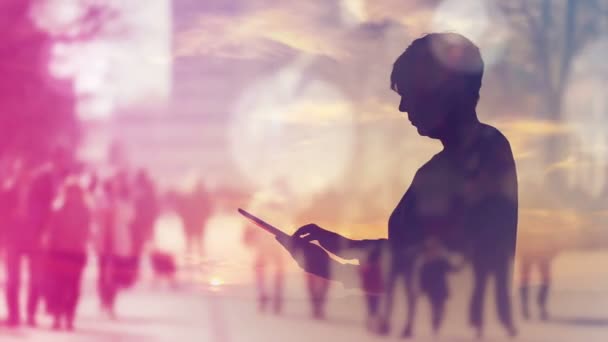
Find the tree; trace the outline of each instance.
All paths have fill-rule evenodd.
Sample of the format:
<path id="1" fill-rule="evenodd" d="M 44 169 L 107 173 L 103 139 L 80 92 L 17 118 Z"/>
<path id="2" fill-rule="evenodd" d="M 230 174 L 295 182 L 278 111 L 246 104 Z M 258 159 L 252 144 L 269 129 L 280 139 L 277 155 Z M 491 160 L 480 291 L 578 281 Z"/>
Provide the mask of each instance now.
<path id="1" fill-rule="evenodd" d="M 0 155 L 6 158 L 21 158 L 33 160 L 44 159 L 58 145 L 71 149 L 73 153 L 81 134 L 75 112 L 76 99 L 71 79 L 55 79 L 49 70 L 49 63 L 52 57 L 52 48 L 56 42 L 76 42 L 90 39 L 100 33 L 107 22 L 116 16 L 116 10 L 103 5 L 98 1 L 79 0 L 82 7 L 79 15 L 62 27 L 45 27 L 36 21 L 34 14 L 37 6 L 52 5 L 52 0 L 2 0 L 0 4 L 0 99 Z"/>
<path id="2" fill-rule="evenodd" d="M 511 1 L 496 1 L 517 32 L 516 43 L 511 46 L 510 55 L 512 62 L 526 71 L 528 80 L 534 80 L 533 89 L 535 89 L 541 105 L 541 113 L 547 119 L 560 122 L 563 118 L 563 100 L 572 71 L 574 58 L 592 41 L 608 30 L 608 0 L 515 0 Z M 547 164 L 553 164 L 563 159 L 564 144 L 562 137 L 554 136 L 548 139 L 546 152 Z M 563 184 L 563 178 L 554 179 L 559 185 Z"/>

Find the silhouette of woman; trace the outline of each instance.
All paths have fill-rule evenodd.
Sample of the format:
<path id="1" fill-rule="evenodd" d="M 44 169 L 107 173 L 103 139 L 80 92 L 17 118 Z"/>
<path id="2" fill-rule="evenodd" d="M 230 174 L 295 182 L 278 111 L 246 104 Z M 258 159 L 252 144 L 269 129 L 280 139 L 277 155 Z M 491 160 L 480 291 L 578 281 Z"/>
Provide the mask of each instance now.
<path id="1" fill-rule="evenodd" d="M 514 336 L 516 332 L 512 319 L 508 286 L 515 248 L 518 206 L 516 169 L 509 142 L 497 129 L 478 121 L 476 110 L 482 80 L 484 65 L 479 49 L 464 36 L 453 33 L 433 33 L 415 40 L 395 62 L 391 75 L 391 88 L 401 96 L 399 111 L 406 113 L 409 120 L 420 135 L 439 140 L 444 148 L 417 171 L 411 184 L 389 218 L 388 225 L 388 239 L 370 240 L 351 240 L 313 224 L 302 226 L 288 239 L 278 239 L 305 271 L 324 276 L 310 260 L 318 259 L 321 266 L 329 256 L 324 250 L 309 242 L 316 241 L 326 250 L 344 258 L 361 257 L 356 251 L 369 250 L 371 245 L 380 244 L 388 248 L 391 261 L 386 284 L 388 293 L 398 277 L 404 277 L 408 295 L 407 320 L 403 336 L 407 337 L 412 335 L 415 300 L 412 281 L 417 250 L 428 236 L 437 236 L 448 249 L 465 253 L 473 265 L 474 288 L 470 304 L 470 322 L 480 336 L 483 328 L 482 311 L 485 288 L 488 278 L 493 275 L 496 281 L 496 303 L 499 316 L 509 335 Z M 360 286 L 355 277 L 349 277 L 358 266 L 333 262 L 330 278 L 341 281 L 347 286 Z M 295 251 L 305 249 L 309 255 L 307 264 Z"/>

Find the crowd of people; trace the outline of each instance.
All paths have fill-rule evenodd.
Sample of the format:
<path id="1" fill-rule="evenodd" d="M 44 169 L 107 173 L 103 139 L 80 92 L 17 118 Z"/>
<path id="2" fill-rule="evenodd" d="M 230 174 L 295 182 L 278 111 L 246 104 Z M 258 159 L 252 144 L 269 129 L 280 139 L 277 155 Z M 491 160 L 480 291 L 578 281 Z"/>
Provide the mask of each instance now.
<path id="1" fill-rule="evenodd" d="M 125 289 L 131 288 L 140 279 L 142 262 L 147 256 L 156 278 L 167 278 L 175 286 L 178 268 L 176 255 L 158 248 L 153 241 L 157 219 L 164 209 L 179 215 L 188 253 L 203 257 L 203 241 L 206 223 L 213 211 L 211 197 L 202 181 L 188 191 L 169 190 L 165 193 L 160 192 L 150 174 L 144 169 L 133 171 L 125 167 L 112 167 L 102 178 L 95 168 L 75 160 L 66 149 L 59 148 L 44 162 L 34 162 L 17 159 L 4 163 L 1 171 L 3 179 L 0 189 L 0 260 L 5 264 L 5 299 L 7 316 L 2 325 L 13 328 L 25 323 L 32 327 L 38 326 L 39 305 L 43 304 L 46 313 L 52 317 L 53 328 L 72 330 L 79 300 L 82 276 L 86 265 L 96 264 L 97 292 L 101 310 L 109 319 L 116 319 L 117 296 Z M 27 291 L 24 316 L 20 301 L 20 292 Z M 22 289 L 22 284 L 27 284 L 27 289 Z"/>
<path id="2" fill-rule="evenodd" d="M 9 327 L 16 327 L 22 324 L 22 314 L 20 298 L 23 283 L 27 283 L 26 324 L 36 327 L 39 304 L 44 304 L 45 312 L 53 317 L 53 329 L 74 329 L 74 321 L 80 294 L 80 285 L 85 265 L 89 263 L 91 249 L 98 264 L 98 292 L 102 309 L 112 318 L 115 314 L 116 299 L 120 290 L 132 286 L 136 280 L 145 243 L 151 239 L 158 208 L 154 185 L 149 175 L 144 170 L 132 175 L 125 171 L 118 171 L 102 180 L 81 164 L 72 161 L 66 151 L 57 151 L 47 162 L 40 163 L 13 161 L 5 173 L 0 193 L 0 230 L 2 258 L 6 267 L 5 290 L 7 317 L 4 323 Z M 22 269 L 25 260 L 28 268 Z"/>
<path id="3" fill-rule="evenodd" d="M 7 316 L 3 322 L 4 326 L 13 328 L 26 324 L 31 327 L 38 326 L 40 306 L 52 319 L 54 329 L 73 330 L 79 300 L 83 274 L 86 266 L 96 265 L 96 289 L 101 312 L 111 319 L 116 319 L 117 299 L 122 290 L 131 288 L 140 278 L 142 261 L 147 255 L 156 276 L 168 277 L 174 285 L 177 268 L 177 256 L 154 246 L 154 229 L 157 219 L 165 209 L 178 215 L 186 245 L 185 254 L 204 258 L 204 240 L 207 223 L 214 210 L 213 197 L 201 181 L 187 191 L 170 190 L 162 195 L 145 169 L 134 173 L 117 167 L 102 178 L 92 168 L 74 161 L 63 149 L 43 163 L 13 161 L 3 172 L 3 181 L 0 190 L 0 259 L 5 265 L 5 301 Z M 282 312 L 285 259 L 280 247 L 272 238 L 252 227 L 245 229 L 244 244 L 252 247 L 255 281 L 259 291 L 259 307 L 261 311 L 273 310 L 276 314 Z M 324 309 L 330 282 L 313 274 L 305 274 L 304 278 L 309 290 L 313 318 L 322 319 L 326 316 Z M 26 292 L 25 315 L 20 300 L 22 291 Z"/>

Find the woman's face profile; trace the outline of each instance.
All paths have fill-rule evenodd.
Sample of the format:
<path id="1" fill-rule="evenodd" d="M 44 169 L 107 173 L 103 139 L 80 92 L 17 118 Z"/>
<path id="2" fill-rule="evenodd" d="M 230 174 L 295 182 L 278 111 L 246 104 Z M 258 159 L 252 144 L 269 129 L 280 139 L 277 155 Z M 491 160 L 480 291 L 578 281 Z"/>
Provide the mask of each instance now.
<path id="1" fill-rule="evenodd" d="M 411 87 L 409 90 L 407 89 L 398 92 L 401 97 L 399 108 L 399 112 L 407 113 L 408 119 L 417 130 L 418 134 L 422 136 L 426 136 L 435 139 L 441 138 L 443 132 L 446 126 L 448 108 L 445 108 L 445 104 L 440 92 L 426 90 L 419 87 Z"/>

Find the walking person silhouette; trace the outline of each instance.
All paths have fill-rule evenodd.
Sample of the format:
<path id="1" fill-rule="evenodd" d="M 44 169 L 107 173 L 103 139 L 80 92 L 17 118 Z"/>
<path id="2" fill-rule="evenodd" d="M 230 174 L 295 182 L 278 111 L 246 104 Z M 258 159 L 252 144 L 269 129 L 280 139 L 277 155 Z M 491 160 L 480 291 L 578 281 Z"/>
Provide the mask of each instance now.
<path id="1" fill-rule="evenodd" d="M 361 258 L 361 252 L 377 244 L 387 246 L 391 260 L 388 273 L 387 292 L 396 277 L 404 277 L 408 295 L 407 319 L 403 337 L 412 336 L 416 303 L 412 288 L 416 252 L 428 236 L 436 236 L 446 248 L 463 253 L 469 258 L 473 268 L 474 283 L 470 309 L 470 323 L 480 337 L 483 330 L 482 310 L 486 283 L 490 276 L 495 276 L 497 309 L 501 322 L 510 336 L 514 336 L 516 332 L 511 314 L 511 302 L 508 286 L 515 248 L 518 206 L 516 169 L 509 142 L 497 129 L 479 121 L 476 112 L 482 80 L 484 64 L 478 47 L 462 35 L 451 33 L 432 33 L 415 40 L 394 63 L 390 79 L 392 89 L 401 96 L 399 111 L 405 113 L 419 135 L 439 140 L 444 148 L 417 171 L 409 188 L 399 202 L 388 220 L 388 239 L 368 240 L 352 240 L 313 224 L 302 226 L 290 238 L 278 238 L 279 242 L 287 249 L 302 268 L 308 272 L 323 276 L 323 268 L 309 261 L 317 259 L 322 266 L 329 257 L 328 252 L 346 259 Z M 331 279 L 342 281 L 347 286 L 359 287 L 360 283 L 352 274 L 358 274 L 358 265 L 342 264 L 332 260 Z M 296 251 L 306 250 L 309 258 L 301 258 Z M 316 241 L 322 248 L 312 242 Z"/>
<path id="2" fill-rule="evenodd" d="M 428 298 L 431 308 L 431 321 L 433 332 L 436 336 L 439 332 L 444 316 L 446 302 L 449 296 L 449 292 L 448 277 L 449 273 L 460 271 L 464 265 L 463 263 L 454 263 L 438 241 L 435 238 L 431 237 L 425 241 L 423 250 L 420 254 L 418 264 L 417 271 L 420 283 L 419 285 L 422 293 Z"/>

